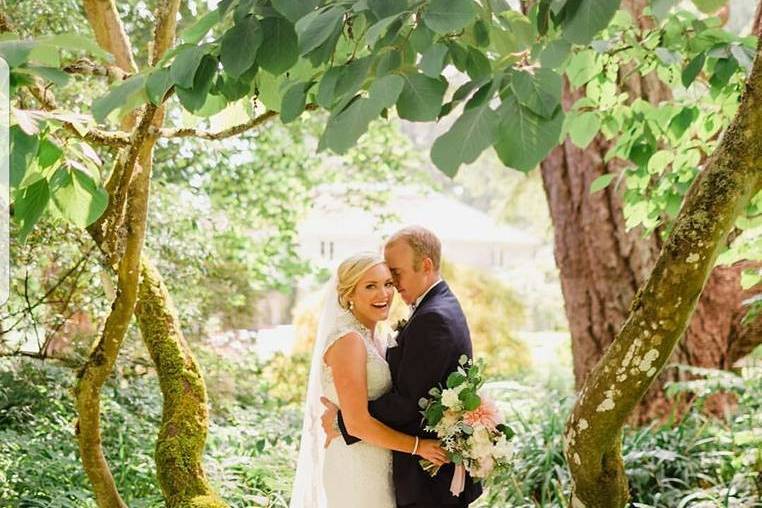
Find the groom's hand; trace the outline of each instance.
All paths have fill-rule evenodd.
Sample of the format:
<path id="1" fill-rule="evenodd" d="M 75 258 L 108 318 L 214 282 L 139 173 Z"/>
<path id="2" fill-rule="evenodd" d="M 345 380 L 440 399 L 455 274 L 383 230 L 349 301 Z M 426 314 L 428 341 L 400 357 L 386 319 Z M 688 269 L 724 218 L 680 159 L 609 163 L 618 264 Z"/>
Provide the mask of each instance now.
<path id="1" fill-rule="evenodd" d="M 338 407 L 325 397 L 321 397 L 321 401 L 326 408 L 326 409 L 321 417 L 322 426 L 326 435 L 325 448 L 327 448 L 332 440 L 340 436 L 339 430 L 337 425 Z"/>

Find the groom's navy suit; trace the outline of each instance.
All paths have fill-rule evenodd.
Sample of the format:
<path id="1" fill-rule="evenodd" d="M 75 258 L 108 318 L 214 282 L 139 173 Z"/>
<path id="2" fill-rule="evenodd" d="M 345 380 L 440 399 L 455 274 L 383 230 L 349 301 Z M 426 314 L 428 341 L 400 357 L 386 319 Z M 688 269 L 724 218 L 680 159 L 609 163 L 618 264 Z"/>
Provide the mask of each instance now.
<path id="1" fill-rule="evenodd" d="M 428 397 L 429 390 L 437 385 L 445 386 L 448 375 L 458 369 L 458 359 L 464 354 L 472 358 L 472 345 L 466 320 L 458 300 L 443 280 L 431 288 L 421 301 L 397 337 L 398 346 L 388 349 L 386 358 L 390 367 L 393 383 L 393 389 L 376 400 L 369 402 L 369 409 L 372 416 L 398 431 L 427 438 L 436 438 L 434 434 L 423 431 L 422 416 L 418 402 L 423 397 Z M 465 506 L 481 495 L 482 487 L 467 475 L 464 491 L 457 497 L 453 496 L 449 489 L 454 469 L 454 464 L 444 465 L 433 479 L 419 466 L 420 457 L 394 451 L 393 456 L 393 478 L 398 506 Z M 360 440 L 348 434 L 339 412 L 339 426 L 346 442 L 350 445 Z"/>

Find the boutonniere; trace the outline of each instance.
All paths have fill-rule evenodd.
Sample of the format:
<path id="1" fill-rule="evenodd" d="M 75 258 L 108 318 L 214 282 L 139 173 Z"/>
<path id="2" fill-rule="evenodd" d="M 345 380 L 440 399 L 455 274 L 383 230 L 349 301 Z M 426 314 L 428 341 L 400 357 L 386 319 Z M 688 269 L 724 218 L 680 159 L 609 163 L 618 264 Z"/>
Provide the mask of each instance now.
<path id="1" fill-rule="evenodd" d="M 408 321 L 407 319 L 400 319 L 400 320 L 396 322 L 393 326 L 393 330 L 398 333 L 402 331 L 403 328 L 407 325 Z"/>

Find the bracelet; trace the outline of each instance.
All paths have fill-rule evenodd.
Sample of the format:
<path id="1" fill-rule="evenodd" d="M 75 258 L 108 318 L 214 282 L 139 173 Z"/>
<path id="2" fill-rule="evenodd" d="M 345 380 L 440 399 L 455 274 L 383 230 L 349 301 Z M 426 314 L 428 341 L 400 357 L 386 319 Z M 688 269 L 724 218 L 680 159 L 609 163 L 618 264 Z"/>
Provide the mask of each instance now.
<path id="1" fill-rule="evenodd" d="M 412 455 L 416 455 L 419 445 L 419 441 L 420 441 L 418 436 L 415 436 L 415 445 L 411 454 Z"/>

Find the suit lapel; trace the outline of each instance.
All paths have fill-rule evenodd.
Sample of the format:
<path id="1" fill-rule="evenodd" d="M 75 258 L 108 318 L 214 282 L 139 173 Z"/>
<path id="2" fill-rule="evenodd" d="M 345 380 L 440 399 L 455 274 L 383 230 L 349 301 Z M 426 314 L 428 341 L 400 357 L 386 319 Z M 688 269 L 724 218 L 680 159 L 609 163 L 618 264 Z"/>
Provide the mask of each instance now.
<path id="1" fill-rule="evenodd" d="M 411 315 L 405 327 L 401 330 L 396 339 L 398 346 L 387 349 L 386 358 L 390 368 L 392 378 L 396 383 L 397 376 L 407 334 L 413 321 L 421 308 L 434 300 L 435 298 L 449 290 L 446 282 L 442 281 L 430 290 L 424 297 Z"/>

